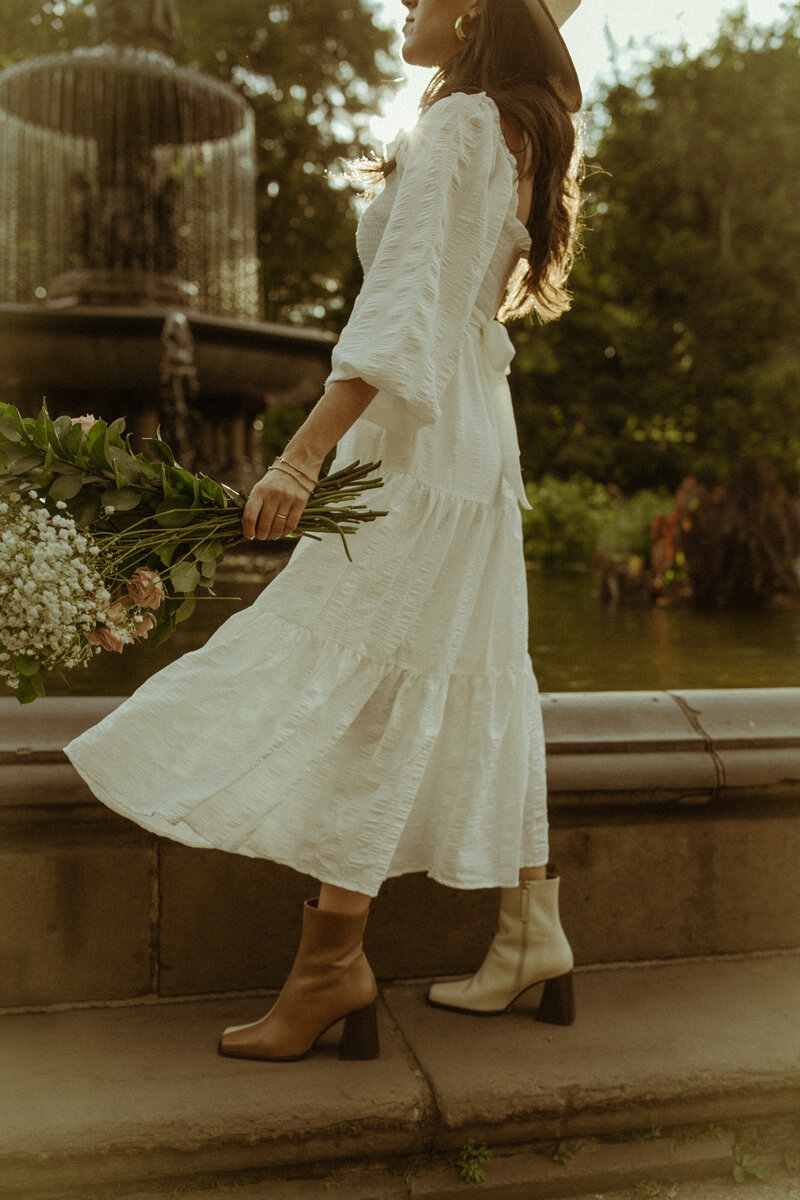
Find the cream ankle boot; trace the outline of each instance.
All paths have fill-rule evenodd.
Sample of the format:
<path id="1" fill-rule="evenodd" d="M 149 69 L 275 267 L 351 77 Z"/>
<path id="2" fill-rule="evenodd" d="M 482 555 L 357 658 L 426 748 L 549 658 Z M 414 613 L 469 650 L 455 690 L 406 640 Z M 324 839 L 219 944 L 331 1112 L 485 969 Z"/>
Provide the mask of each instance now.
<path id="1" fill-rule="evenodd" d="M 504 1012 L 524 991 L 538 983 L 547 981 L 536 1019 L 559 1024 L 572 1024 L 575 1015 L 572 982 L 573 955 L 561 925 L 558 910 L 558 875 L 542 880 L 531 880 L 520 883 L 517 888 L 502 888 L 499 926 L 485 959 L 476 974 L 464 980 L 433 984 L 428 995 L 428 1002 L 439 1007 L 482 1015 L 494 1015 Z"/>

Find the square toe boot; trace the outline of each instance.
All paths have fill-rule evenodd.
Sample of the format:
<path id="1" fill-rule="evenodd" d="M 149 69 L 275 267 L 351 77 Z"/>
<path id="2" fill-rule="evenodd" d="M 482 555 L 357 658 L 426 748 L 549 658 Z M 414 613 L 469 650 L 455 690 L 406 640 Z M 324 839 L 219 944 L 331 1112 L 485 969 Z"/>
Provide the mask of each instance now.
<path id="1" fill-rule="evenodd" d="M 560 921 L 558 906 L 558 877 L 554 875 L 543 880 L 528 880 L 513 888 L 502 888 L 498 929 L 481 966 L 475 975 L 462 980 L 433 984 L 427 999 L 434 1006 L 481 1015 L 496 1015 L 505 1011 L 524 991 L 538 983 L 545 982 L 545 989 L 537 1016 L 539 1020 L 560 1024 L 571 1024 L 574 1019 L 574 1002 L 572 986 L 573 955 Z"/>
<path id="2" fill-rule="evenodd" d="M 265 1017 L 251 1024 L 229 1027 L 223 1032 L 219 1045 L 220 1055 L 271 1061 L 292 1061 L 303 1057 L 326 1030 L 345 1017 L 345 1027 L 339 1051 L 340 1058 L 359 1059 L 375 1058 L 379 1054 L 375 1004 L 377 984 L 361 947 L 367 916 L 320 911 L 315 900 L 305 902 L 300 944 L 290 974 L 275 1004 Z"/>

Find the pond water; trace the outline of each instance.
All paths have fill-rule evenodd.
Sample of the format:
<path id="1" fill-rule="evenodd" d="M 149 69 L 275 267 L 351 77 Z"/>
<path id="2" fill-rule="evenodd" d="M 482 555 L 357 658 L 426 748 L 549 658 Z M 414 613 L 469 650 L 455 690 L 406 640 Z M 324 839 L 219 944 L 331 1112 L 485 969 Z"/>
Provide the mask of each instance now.
<path id="1" fill-rule="evenodd" d="M 715 687 L 800 686 L 800 610 L 732 613 L 728 612 L 702 613 L 690 607 L 611 606 L 599 599 L 599 578 L 590 572 L 553 573 L 530 569 L 530 650 L 541 691 L 648 690 Z M 238 599 L 200 602 L 193 617 L 163 646 L 154 651 L 145 645 L 127 649 L 122 656 L 104 653 L 96 658 L 87 670 L 71 672 L 67 683 L 54 677 L 48 687 L 48 694 L 128 694 L 154 672 L 183 653 L 202 644 L 218 624 L 234 611 L 252 602 L 283 560 L 275 556 L 245 560 L 234 570 L 220 572 L 217 593 Z"/>
<path id="2" fill-rule="evenodd" d="M 530 649 L 541 691 L 571 691 L 800 686 L 800 610 L 781 611 L 701 612 L 686 604 L 671 607 L 610 605 L 599 599 L 599 577 L 591 572 L 561 574 L 529 570 Z"/>

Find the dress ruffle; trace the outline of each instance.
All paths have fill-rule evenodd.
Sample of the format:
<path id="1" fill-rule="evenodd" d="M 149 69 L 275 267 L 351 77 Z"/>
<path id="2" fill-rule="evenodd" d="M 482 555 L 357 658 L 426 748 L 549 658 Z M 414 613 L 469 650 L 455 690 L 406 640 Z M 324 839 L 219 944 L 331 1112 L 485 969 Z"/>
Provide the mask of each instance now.
<path id="1" fill-rule="evenodd" d="M 334 379 L 358 375 L 382 390 L 338 445 L 336 464 L 381 459 L 384 488 L 368 494 L 372 506 L 389 512 L 351 537 L 352 564 L 336 538 L 300 543 L 288 565 L 250 608 L 229 618 L 203 647 L 157 673 L 105 720 L 71 743 L 65 751 L 101 801 L 144 827 L 187 844 L 271 859 L 345 888 L 374 895 L 385 877 L 419 870 L 453 887 L 514 886 L 519 868 L 547 861 L 545 761 L 540 702 L 527 648 L 528 610 L 520 515 L 510 469 L 515 449 L 500 424 L 498 398 L 509 347 L 502 331 L 485 333 L 528 236 L 516 217 L 514 161 L 503 140 L 497 109 L 485 95 L 458 95 L 436 103 L 399 147 L 398 168 L 361 220 L 358 241 L 366 272 L 364 288 L 334 355 Z"/>

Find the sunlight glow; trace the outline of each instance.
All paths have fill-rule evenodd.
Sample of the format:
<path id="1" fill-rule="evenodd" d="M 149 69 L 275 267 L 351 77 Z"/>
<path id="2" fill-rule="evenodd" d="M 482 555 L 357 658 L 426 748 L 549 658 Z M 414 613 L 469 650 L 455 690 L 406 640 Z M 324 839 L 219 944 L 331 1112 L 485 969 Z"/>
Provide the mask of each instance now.
<path id="1" fill-rule="evenodd" d="M 564 36 L 574 59 L 586 97 L 591 99 L 600 82 L 613 74 L 612 62 L 615 58 L 621 72 L 643 59 L 646 40 L 661 46 L 677 46 L 684 42 L 695 51 L 712 41 L 723 13 L 744 7 L 753 23 L 770 24 L 780 19 L 785 6 L 778 0 L 654 0 L 582 0 L 581 6 L 564 27 Z M 390 141 L 400 129 L 410 127 L 416 122 L 419 99 L 432 71 L 404 66 L 403 70 L 407 80 L 381 114 L 369 123 L 377 141 Z M 406 11 L 400 0 L 375 0 L 376 20 L 382 25 L 401 30 Z"/>

